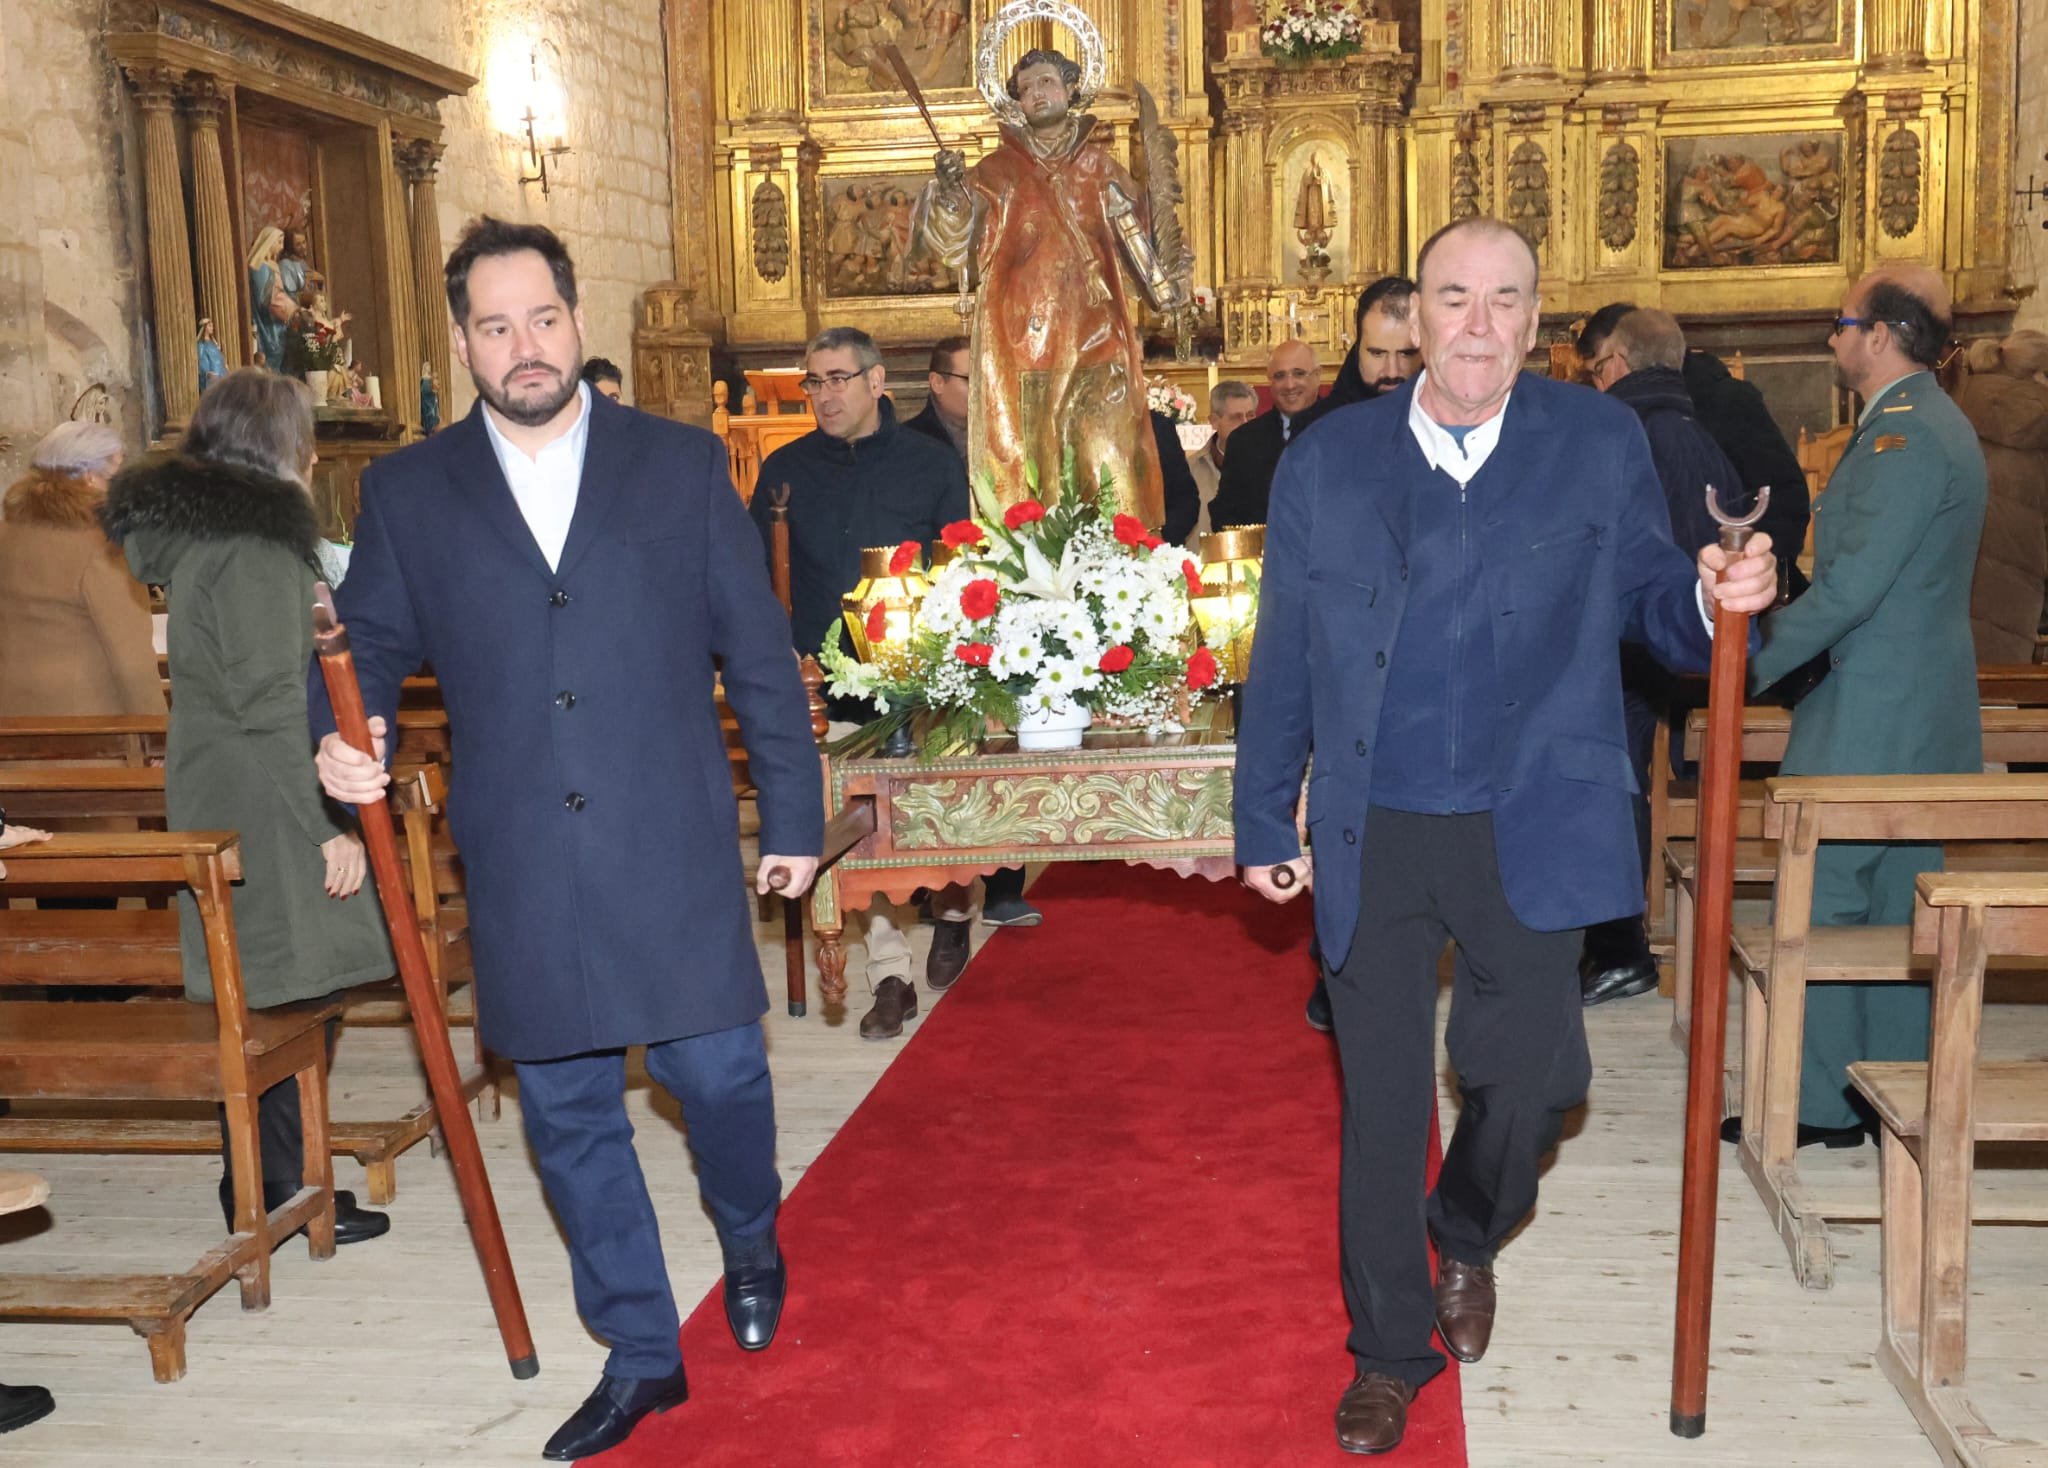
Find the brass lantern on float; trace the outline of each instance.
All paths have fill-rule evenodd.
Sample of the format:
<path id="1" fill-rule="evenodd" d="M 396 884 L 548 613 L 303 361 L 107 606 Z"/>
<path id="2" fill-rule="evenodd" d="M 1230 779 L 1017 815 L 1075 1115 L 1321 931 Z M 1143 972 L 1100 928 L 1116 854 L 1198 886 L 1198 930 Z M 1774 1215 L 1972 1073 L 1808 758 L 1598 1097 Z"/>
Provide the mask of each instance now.
<path id="1" fill-rule="evenodd" d="M 920 606 L 931 585 L 917 557 L 899 573 L 890 567 L 900 547 L 864 548 L 861 553 L 862 573 L 854 588 L 841 597 L 843 618 L 859 660 L 887 667 L 906 656 L 916 625 Z M 871 637 L 870 628 L 881 635 Z"/>
<path id="2" fill-rule="evenodd" d="M 1265 526 L 1240 527 L 1202 536 L 1200 542 L 1202 592 L 1191 600 L 1204 643 L 1217 656 L 1221 681 L 1241 684 L 1247 674 L 1257 615 Z"/>

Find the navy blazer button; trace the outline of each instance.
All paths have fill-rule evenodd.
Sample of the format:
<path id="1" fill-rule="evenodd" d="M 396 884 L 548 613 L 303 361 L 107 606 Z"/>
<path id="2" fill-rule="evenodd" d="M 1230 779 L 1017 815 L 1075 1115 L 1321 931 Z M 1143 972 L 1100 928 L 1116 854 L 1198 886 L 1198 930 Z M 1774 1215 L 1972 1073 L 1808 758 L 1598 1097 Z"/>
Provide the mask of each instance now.
<path id="1" fill-rule="evenodd" d="M 1376 651 L 1375 658 L 1376 667 L 1384 668 L 1386 665 L 1386 656 L 1383 650 Z"/>
<path id="2" fill-rule="evenodd" d="M 578 812 L 582 810 L 587 802 L 581 793 L 572 791 L 565 797 L 564 802 L 566 808 L 573 812 Z"/>
<path id="3" fill-rule="evenodd" d="M 1405 581 L 1408 577 L 1408 567 L 1404 564 L 1399 567 L 1399 578 Z"/>
<path id="4" fill-rule="evenodd" d="M 1346 829 L 1343 834 L 1344 839 L 1347 844 L 1356 844 L 1356 834 L 1354 830 Z"/>
<path id="5" fill-rule="evenodd" d="M 558 589 L 551 594 L 549 601 L 550 606 L 558 609 L 567 605 L 571 599 L 565 591 Z"/>
<path id="6" fill-rule="evenodd" d="M 1355 742 L 1355 749 L 1357 754 L 1362 757 L 1368 754 L 1368 747 L 1366 742 L 1362 739 Z"/>
<path id="7" fill-rule="evenodd" d="M 556 705 L 564 710 L 573 709 L 576 703 L 576 697 L 572 691 L 565 690 L 557 694 L 555 701 Z"/>

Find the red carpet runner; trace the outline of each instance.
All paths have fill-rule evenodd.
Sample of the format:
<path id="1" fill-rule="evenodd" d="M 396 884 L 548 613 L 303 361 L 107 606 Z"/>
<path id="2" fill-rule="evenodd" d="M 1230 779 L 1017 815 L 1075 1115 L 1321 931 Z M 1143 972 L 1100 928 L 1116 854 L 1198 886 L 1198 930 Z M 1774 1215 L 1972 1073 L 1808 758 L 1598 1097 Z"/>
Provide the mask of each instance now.
<path id="1" fill-rule="evenodd" d="M 1241 1468 L 1350 1461 L 1334 1445 L 1333 1406 L 1350 1376 L 1336 1234 L 1339 1080 L 1333 1046 L 1300 1018 L 1309 987 L 1308 902 L 1272 909 L 1238 886 L 1110 865 L 1056 867 L 1032 894 L 1046 915 L 1042 928 L 998 933 L 788 1197 L 779 1227 L 793 1282 L 777 1342 L 751 1357 L 734 1346 L 715 1289 L 682 1329 L 693 1398 L 599 1461 L 605 1467 L 858 1465 L 862 1468 Z M 1463 1468 L 1467 1456 L 1455 1370 L 1420 1394 L 1403 1448 L 1377 1461 L 1401 1468 Z"/>

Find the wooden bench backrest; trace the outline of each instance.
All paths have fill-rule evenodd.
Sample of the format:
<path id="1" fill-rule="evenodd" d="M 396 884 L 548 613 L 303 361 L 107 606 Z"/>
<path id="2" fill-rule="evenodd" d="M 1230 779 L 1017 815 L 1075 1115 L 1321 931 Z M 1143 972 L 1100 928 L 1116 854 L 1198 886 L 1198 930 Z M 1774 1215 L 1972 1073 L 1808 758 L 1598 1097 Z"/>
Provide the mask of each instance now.
<path id="1" fill-rule="evenodd" d="M 2048 707 L 1988 707 L 1981 710 L 1985 760 L 1993 762 L 2048 762 Z M 1782 760 L 1792 724 L 1792 710 L 1773 706 L 1752 706 L 1744 708 L 1740 760 L 1745 763 L 1774 763 Z M 1705 733 L 1705 710 L 1698 710 L 1688 715 L 1684 748 L 1687 759 L 1698 760 L 1703 753 Z"/>
<path id="2" fill-rule="evenodd" d="M 1765 838 L 1784 840 L 1797 822 L 1811 820 L 1817 839 L 1862 841 L 1959 840 L 2048 840 L 2048 775 L 1974 775 L 1811 776 L 1779 777 L 1766 781 Z"/>
<path id="3" fill-rule="evenodd" d="M 0 717 L 0 764 L 17 761 L 75 760 L 139 766 L 163 754 L 168 718 L 160 715 L 136 716 L 32 717 Z"/>
<path id="4" fill-rule="evenodd" d="M 1913 935 L 1914 953 L 1935 955 L 1938 951 L 1941 911 L 1955 907 L 1984 909 L 1988 952 L 2001 955 L 2048 954 L 2048 873 L 2009 872 L 1923 873 L 1917 880 Z"/>

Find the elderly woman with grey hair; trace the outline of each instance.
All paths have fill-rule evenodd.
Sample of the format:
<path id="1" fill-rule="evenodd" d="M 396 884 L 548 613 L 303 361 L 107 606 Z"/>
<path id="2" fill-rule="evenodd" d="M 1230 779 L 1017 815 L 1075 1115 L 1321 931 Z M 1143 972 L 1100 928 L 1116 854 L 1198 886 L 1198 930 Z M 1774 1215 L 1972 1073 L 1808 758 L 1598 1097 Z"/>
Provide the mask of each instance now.
<path id="1" fill-rule="evenodd" d="M 31 469 L 0 498 L 0 716 L 164 715 L 165 701 L 154 648 L 148 595 L 107 540 L 96 518 L 111 476 L 123 459 L 122 441 L 114 428 L 94 423 L 62 423 L 32 450 Z"/>

